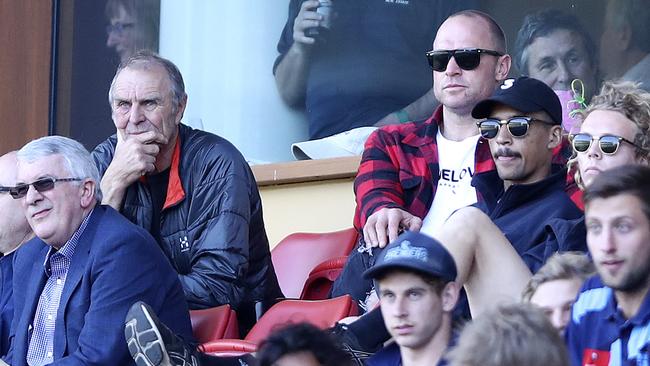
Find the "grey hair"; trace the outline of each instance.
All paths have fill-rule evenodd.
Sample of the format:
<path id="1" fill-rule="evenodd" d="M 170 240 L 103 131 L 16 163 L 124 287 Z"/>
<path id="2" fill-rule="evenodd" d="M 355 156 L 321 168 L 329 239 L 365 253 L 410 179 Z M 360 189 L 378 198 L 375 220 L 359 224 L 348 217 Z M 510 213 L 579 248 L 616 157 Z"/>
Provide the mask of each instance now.
<path id="1" fill-rule="evenodd" d="M 597 48 L 594 42 L 577 17 L 573 15 L 557 9 L 546 9 L 525 16 L 523 23 L 518 32 L 514 47 L 514 62 L 520 73 L 524 75 L 528 75 L 528 46 L 534 42 L 537 38 L 545 37 L 557 30 L 567 30 L 575 33 L 580 37 L 587 52 L 588 60 L 591 66 L 597 67 Z"/>
<path id="2" fill-rule="evenodd" d="M 46 136 L 31 141 L 22 147 L 17 153 L 17 160 L 30 163 L 42 158 L 54 155 L 61 155 L 67 166 L 68 172 L 73 178 L 90 179 L 95 182 L 95 197 L 97 201 L 101 202 L 102 194 L 100 187 L 101 178 L 98 170 L 90 154 L 82 144 L 72 139 L 61 136 Z"/>
<path id="3" fill-rule="evenodd" d="M 611 0 L 607 9 L 612 12 L 609 14 L 612 24 L 618 29 L 627 24 L 630 27 L 632 35 L 632 44 L 644 52 L 650 52 L 650 6 L 648 6 L 647 0 Z"/>
<path id="4" fill-rule="evenodd" d="M 129 68 L 144 70 L 148 70 L 153 66 L 158 66 L 163 68 L 167 74 L 171 85 L 172 105 L 172 112 L 176 113 L 180 104 L 187 96 L 182 75 L 176 65 L 169 60 L 164 58 L 153 52 L 148 50 L 140 50 L 126 60 L 121 62 L 111 83 L 108 95 L 109 101 L 112 107 L 113 101 L 113 94 L 114 86 L 118 76 L 124 69 Z"/>

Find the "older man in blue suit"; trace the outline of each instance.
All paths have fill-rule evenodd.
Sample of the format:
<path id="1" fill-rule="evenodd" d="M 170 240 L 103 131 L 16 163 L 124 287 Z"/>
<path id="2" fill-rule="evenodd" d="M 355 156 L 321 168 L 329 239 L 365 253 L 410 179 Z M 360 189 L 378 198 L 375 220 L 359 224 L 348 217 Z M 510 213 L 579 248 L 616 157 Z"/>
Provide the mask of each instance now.
<path id="1" fill-rule="evenodd" d="M 150 234 L 131 223 L 110 207 L 100 205 L 99 174 L 87 150 L 73 140 L 64 137 L 52 136 L 35 140 L 24 146 L 18 153 L 18 171 L 17 184 L 9 191 L 13 198 L 20 199 L 28 221 L 37 237 L 23 245 L 15 255 L 13 281 L 15 313 L 10 336 L 11 348 L 5 360 L 12 365 L 134 365 L 123 336 L 123 320 L 131 304 L 137 301 L 145 301 L 153 306 L 159 315 L 186 339 L 191 340 L 191 329 L 187 305 L 178 277 Z"/>

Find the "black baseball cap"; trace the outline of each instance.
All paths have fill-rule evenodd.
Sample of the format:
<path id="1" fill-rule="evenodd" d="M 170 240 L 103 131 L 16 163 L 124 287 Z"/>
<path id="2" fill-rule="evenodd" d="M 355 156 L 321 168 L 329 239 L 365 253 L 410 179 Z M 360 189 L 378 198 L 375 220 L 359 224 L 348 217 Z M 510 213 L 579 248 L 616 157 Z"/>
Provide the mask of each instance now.
<path id="1" fill-rule="evenodd" d="M 363 277 L 367 279 L 377 278 L 386 271 L 392 269 L 407 269 L 422 273 L 429 276 L 440 278 L 447 281 L 455 281 L 457 274 L 455 262 L 450 253 L 436 240 L 428 236 L 418 232 L 406 231 L 395 240 L 387 245 L 379 254 L 374 265 L 363 273 Z"/>
<path id="2" fill-rule="evenodd" d="M 560 125 L 562 122 L 562 107 L 558 97 L 551 88 L 541 81 L 533 78 L 525 77 L 520 77 L 515 79 L 507 79 L 497 89 L 491 97 L 480 102 L 476 105 L 472 111 L 472 117 L 478 119 L 490 117 L 495 105 L 502 104 L 510 107 L 525 113 L 544 111 L 550 116 L 553 123 Z"/>

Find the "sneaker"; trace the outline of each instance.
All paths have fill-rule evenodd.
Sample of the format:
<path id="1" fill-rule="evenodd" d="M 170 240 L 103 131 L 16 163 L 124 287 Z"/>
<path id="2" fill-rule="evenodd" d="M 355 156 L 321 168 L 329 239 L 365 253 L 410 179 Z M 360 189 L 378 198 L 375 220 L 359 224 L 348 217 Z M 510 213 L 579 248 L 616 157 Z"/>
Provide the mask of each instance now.
<path id="1" fill-rule="evenodd" d="M 367 349 L 361 346 L 357 338 L 348 328 L 346 324 L 338 323 L 333 327 L 329 328 L 329 332 L 334 335 L 341 345 L 342 349 L 347 353 L 350 358 L 355 364 L 360 366 L 365 364 L 364 361 L 375 353 L 379 349 L 377 348 Z"/>
<path id="2" fill-rule="evenodd" d="M 195 354 L 195 349 L 186 344 L 159 320 L 150 306 L 141 301 L 133 304 L 126 315 L 124 332 L 130 354 L 138 366 L 199 366 L 200 364 Z"/>

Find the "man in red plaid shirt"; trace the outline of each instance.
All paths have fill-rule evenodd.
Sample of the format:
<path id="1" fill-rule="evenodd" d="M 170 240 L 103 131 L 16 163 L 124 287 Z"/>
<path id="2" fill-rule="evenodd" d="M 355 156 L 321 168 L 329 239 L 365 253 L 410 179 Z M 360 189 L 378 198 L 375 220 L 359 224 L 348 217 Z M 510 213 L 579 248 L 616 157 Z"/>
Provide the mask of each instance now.
<path id="1" fill-rule="evenodd" d="M 465 10 L 451 16 L 440 26 L 433 44 L 433 50 L 426 54 L 433 71 L 433 90 L 441 105 L 428 120 L 380 128 L 369 136 L 355 182 L 356 208 L 354 226 L 363 233 L 359 248 L 383 247 L 395 239 L 402 230 L 412 230 L 435 236 L 447 218 L 456 210 L 477 203 L 477 191 L 471 184 L 473 176 L 496 169 L 487 141 L 480 138 L 475 119 L 470 113 L 480 100 L 488 99 L 507 76 L 511 63 L 510 56 L 506 54 L 506 41 L 502 30 L 490 16 L 475 10 Z M 357 300 L 363 301 L 371 284 L 361 280 L 357 268 L 366 268 L 370 265 L 368 256 L 352 254 L 344 272 L 334 285 L 332 295 L 350 294 Z M 565 164 L 562 149 L 569 146 L 565 143 L 554 149 L 553 163 Z M 567 191 L 578 190 L 574 185 L 568 185 Z"/>
<path id="2" fill-rule="evenodd" d="M 423 230 L 430 226 L 433 232 L 455 209 L 476 203 L 476 193 L 470 182 L 474 174 L 494 169 L 494 165 L 488 144 L 480 140 L 475 120 L 470 113 L 478 102 L 491 96 L 495 89 L 507 76 L 511 65 L 511 58 L 506 53 L 506 41 L 502 30 L 492 18 L 478 11 L 469 10 L 457 13 L 446 20 L 437 32 L 432 51 L 427 54 L 433 71 L 433 85 L 436 98 L 442 104 L 427 121 L 383 127 L 372 134 L 368 140 L 355 183 L 357 206 L 354 222 L 355 228 L 362 230 L 365 244 L 383 247 L 398 236 L 400 229 L 420 230 L 427 215 L 431 209 L 430 224 L 425 220 Z M 443 189 L 445 194 L 435 194 Z"/>
<path id="3" fill-rule="evenodd" d="M 476 190 L 471 185 L 472 176 L 478 173 L 495 169 L 488 143 L 480 139 L 475 119 L 470 114 L 477 103 L 488 98 L 507 76 L 511 65 L 511 58 L 506 53 L 505 35 L 499 25 L 487 14 L 473 10 L 465 10 L 450 16 L 440 27 L 427 58 L 433 71 L 433 88 L 436 98 L 441 104 L 429 119 L 398 125 L 385 126 L 374 132 L 367 141 L 355 183 L 357 205 L 354 222 L 355 227 L 364 233 L 358 250 L 375 246 L 382 247 L 395 240 L 402 229 L 425 232 L 435 231 L 454 210 L 477 202 Z M 349 327 L 342 325 L 336 331 L 353 350 L 372 350 L 387 338 L 386 330 L 381 331 L 383 320 L 377 310 L 365 315 L 365 321 L 352 323 Z M 344 271 L 334 284 L 332 295 L 349 294 L 359 301 L 361 308 L 369 302 L 363 300 L 373 284 L 361 278 L 361 271 L 369 267 L 370 257 L 364 253 L 353 252 Z"/>

